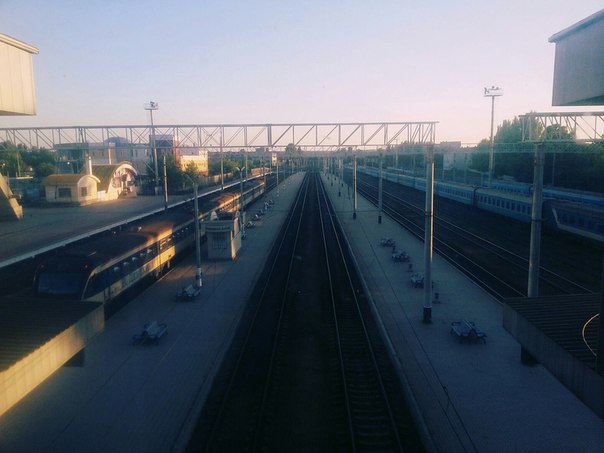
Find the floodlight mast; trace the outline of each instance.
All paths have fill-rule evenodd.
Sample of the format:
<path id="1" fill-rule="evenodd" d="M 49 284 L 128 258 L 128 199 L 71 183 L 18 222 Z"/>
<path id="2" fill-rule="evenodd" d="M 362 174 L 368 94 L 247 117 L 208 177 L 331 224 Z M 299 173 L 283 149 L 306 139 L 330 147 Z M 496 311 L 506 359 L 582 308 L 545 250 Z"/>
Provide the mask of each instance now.
<path id="1" fill-rule="evenodd" d="M 155 134 L 153 120 L 153 111 L 159 109 L 159 105 L 156 101 L 151 101 L 143 107 L 150 112 L 151 130 L 151 143 L 153 151 L 154 169 L 155 175 L 154 175 L 155 195 L 159 195 L 159 184 L 158 169 L 157 152 L 155 144 Z"/>
<path id="2" fill-rule="evenodd" d="M 504 91 L 499 87 L 491 86 L 490 88 L 484 87 L 484 97 L 491 97 L 491 117 L 490 140 L 489 169 L 489 187 L 493 176 L 494 158 L 494 132 L 493 134 L 494 126 L 494 103 L 495 97 L 502 96 Z"/>

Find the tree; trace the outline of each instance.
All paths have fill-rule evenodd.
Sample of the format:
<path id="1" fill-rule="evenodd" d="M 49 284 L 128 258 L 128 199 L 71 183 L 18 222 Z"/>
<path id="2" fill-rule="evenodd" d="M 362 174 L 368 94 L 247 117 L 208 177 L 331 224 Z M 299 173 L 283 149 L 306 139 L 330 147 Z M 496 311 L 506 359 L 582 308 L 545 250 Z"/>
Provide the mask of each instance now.
<path id="1" fill-rule="evenodd" d="M 35 177 L 40 179 L 50 175 L 56 173 L 57 170 L 55 165 L 54 164 L 50 164 L 46 162 L 42 162 L 34 168 L 34 175 Z"/>

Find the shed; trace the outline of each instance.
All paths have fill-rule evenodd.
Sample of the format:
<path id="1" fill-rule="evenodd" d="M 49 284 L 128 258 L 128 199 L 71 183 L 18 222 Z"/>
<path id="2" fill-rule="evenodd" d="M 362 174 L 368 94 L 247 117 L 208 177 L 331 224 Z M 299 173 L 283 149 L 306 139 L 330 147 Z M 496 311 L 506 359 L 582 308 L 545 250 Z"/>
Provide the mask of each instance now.
<path id="1" fill-rule="evenodd" d="M 100 179 L 93 175 L 81 174 L 53 174 L 43 179 L 42 183 L 45 189 L 46 197 L 46 201 L 52 203 L 69 203 L 81 205 L 85 205 L 96 202 L 98 198 L 97 194 L 98 186 Z"/>
<path id="2" fill-rule="evenodd" d="M 241 241 L 242 235 L 240 226 L 238 213 L 221 213 L 212 220 L 204 223 L 207 240 L 208 259 L 235 259 L 238 251 L 242 245 Z"/>

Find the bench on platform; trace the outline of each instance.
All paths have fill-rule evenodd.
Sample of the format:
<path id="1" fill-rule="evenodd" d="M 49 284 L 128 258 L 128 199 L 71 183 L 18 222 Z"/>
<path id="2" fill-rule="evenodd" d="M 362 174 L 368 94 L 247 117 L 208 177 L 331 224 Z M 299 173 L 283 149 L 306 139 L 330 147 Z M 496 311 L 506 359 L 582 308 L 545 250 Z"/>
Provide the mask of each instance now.
<path id="1" fill-rule="evenodd" d="M 473 321 L 459 320 L 461 321 L 452 322 L 451 327 L 451 333 L 455 334 L 458 338 L 460 342 L 466 341 L 471 343 L 475 343 L 479 340 L 486 344 L 486 334 L 479 329 Z"/>
<path id="2" fill-rule="evenodd" d="M 193 285 L 189 285 L 185 287 L 182 290 L 177 293 L 176 298 L 177 301 L 183 301 L 192 300 L 197 297 L 200 293 L 200 288 L 196 286 L 194 287 Z"/>
<path id="3" fill-rule="evenodd" d="M 158 344 L 159 340 L 163 335 L 167 333 L 167 325 L 162 323 L 161 324 L 156 321 L 144 325 L 143 331 L 139 334 L 135 334 L 132 338 L 134 344 L 144 344 L 150 341 L 155 342 L 153 343 Z"/>

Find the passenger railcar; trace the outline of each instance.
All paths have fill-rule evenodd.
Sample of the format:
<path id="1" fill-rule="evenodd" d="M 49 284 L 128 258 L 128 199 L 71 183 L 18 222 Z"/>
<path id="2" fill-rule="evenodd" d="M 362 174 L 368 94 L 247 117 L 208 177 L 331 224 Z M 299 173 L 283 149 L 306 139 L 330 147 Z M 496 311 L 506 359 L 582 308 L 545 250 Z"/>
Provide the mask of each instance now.
<path id="1" fill-rule="evenodd" d="M 587 206 L 574 202 L 555 200 L 545 200 L 543 207 L 543 219 L 547 226 L 554 229 L 600 242 L 604 236 L 604 208 L 597 206 Z"/>
<path id="2" fill-rule="evenodd" d="M 195 221 L 189 212 L 168 211 L 143 220 L 123 229 L 69 248 L 67 251 L 45 261 L 38 267 L 34 281 L 35 293 L 40 297 L 58 297 L 65 299 L 93 301 L 106 303 L 114 299 L 146 277 L 151 276 L 157 277 L 169 268 L 173 259 L 194 245 Z M 200 212 L 199 221 L 210 220 L 212 213 L 219 211 L 233 211 L 241 208 L 240 192 L 219 194 L 203 206 L 207 212 Z M 248 204 L 263 195 L 265 186 L 261 183 L 255 183 L 246 188 L 243 195 L 243 205 Z"/>
<path id="3" fill-rule="evenodd" d="M 131 228 L 72 247 L 66 252 L 48 260 L 39 266 L 35 279 L 36 294 L 41 297 L 56 296 L 66 299 L 106 302 L 115 298 L 133 285 L 149 275 L 157 276 L 168 268 L 172 259 L 193 243 L 194 237 L 194 219 L 185 213 L 167 213 L 158 215 Z"/>
<path id="4" fill-rule="evenodd" d="M 476 189 L 474 193 L 474 205 L 480 209 L 525 222 L 531 222 L 531 217 L 532 201 L 531 197 L 511 193 L 507 193 L 491 189 Z"/>
<path id="5" fill-rule="evenodd" d="M 546 226 L 553 229 L 563 231 L 594 240 L 598 242 L 604 242 L 604 231 L 602 231 L 599 213 L 604 210 L 604 198 L 600 194 L 556 188 L 544 187 L 543 192 L 544 203 L 543 212 Z M 434 182 L 434 191 L 436 195 L 491 212 L 525 222 L 531 222 L 532 197 L 533 189 L 531 184 L 497 180 L 491 183 L 490 188 L 438 181 Z M 425 178 L 409 175 L 399 171 L 388 171 L 383 172 L 383 179 L 425 192 Z M 359 167 L 359 171 L 377 177 L 379 176 L 379 170 L 373 167 Z M 561 216 L 556 215 L 556 212 L 565 213 Z"/>
<path id="6" fill-rule="evenodd" d="M 446 198 L 468 205 L 474 205 L 475 195 L 476 188 L 466 185 L 436 181 L 434 184 L 434 193 L 439 196 Z"/>

